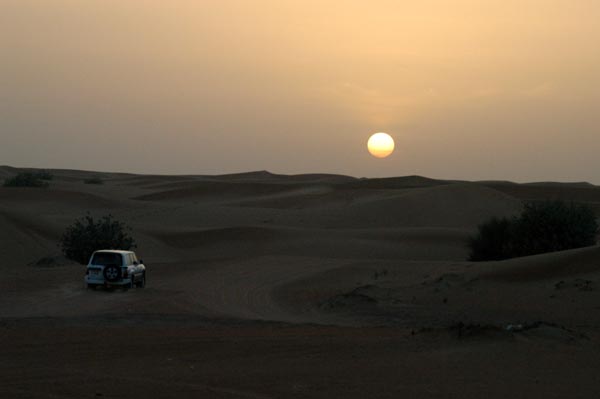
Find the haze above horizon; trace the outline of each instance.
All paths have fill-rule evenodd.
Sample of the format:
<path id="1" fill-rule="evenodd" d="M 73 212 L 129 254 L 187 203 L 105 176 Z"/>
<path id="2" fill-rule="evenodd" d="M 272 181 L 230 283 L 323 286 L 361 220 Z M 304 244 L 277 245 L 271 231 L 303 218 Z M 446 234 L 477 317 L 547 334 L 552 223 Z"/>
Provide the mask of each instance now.
<path id="1" fill-rule="evenodd" d="M 596 44 L 600 33 L 600 3 L 589 0 L 507 0 L 439 2 L 347 1 L 209 0 L 205 1 L 111 0 L 72 1 L 0 0 L 0 164 L 24 167 L 40 167 L 169 174 L 220 174 L 252 170 L 265 170 L 288 174 L 318 172 L 370 177 L 420 175 L 443 179 L 537 181 L 588 181 L 600 184 L 600 47 Z M 397 148 L 389 158 L 375 160 L 365 148 L 370 134 L 387 131 L 394 139 Z"/>

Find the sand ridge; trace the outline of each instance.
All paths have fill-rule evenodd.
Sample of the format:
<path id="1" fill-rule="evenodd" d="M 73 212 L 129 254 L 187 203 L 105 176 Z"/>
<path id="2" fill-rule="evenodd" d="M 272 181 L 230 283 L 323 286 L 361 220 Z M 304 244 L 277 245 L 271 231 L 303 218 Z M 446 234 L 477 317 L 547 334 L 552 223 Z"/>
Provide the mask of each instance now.
<path id="1" fill-rule="evenodd" d="M 479 397 L 493 386 L 498 398 L 507 393 L 504 378 L 512 378 L 519 393 L 559 398 L 568 389 L 585 397 L 595 388 L 586 381 L 599 366 L 600 246 L 498 262 L 468 263 L 466 242 L 479 223 L 490 217 L 515 215 L 524 199 L 562 198 L 600 206 L 595 186 L 543 183 L 528 185 L 492 182 L 443 181 L 414 176 L 384 179 L 365 179 L 323 174 L 289 176 L 258 172 L 218 176 L 155 176 L 52 170 L 55 176 L 47 189 L 17 189 L 0 187 L 0 251 L 2 274 L 0 281 L 0 353 L 16 365 L 40 364 L 24 372 L 0 365 L 0 393 L 2 397 L 34 397 L 48 390 L 58 397 L 80 397 L 85 393 L 69 382 L 87 377 L 99 392 L 136 397 L 153 385 L 156 397 L 167 397 L 174 392 L 193 397 L 441 397 L 448 388 L 459 397 Z M 95 217 L 110 213 L 131 226 L 150 274 L 148 288 L 127 291 L 85 290 L 82 266 L 61 259 L 57 241 L 67 225 L 88 212 Z M 111 362 L 108 352 L 128 346 L 120 334 L 136 337 L 141 348 L 153 347 L 151 354 L 127 355 Z M 121 392 L 111 392 L 107 381 L 116 375 L 105 367 L 141 367 L 142 377 L 116 380 Z M 68 365 L 50 372 L 57 342 L 64 346 Z M 514 365 L 534 364 L 537 373 L 510 371 Z M 103 185 L 84 185 L 83 180 L 92 176 L 102 177 Z M 19 169 L 0 166 L 0 176 L 13 176 Z M 178 383 L 162 379 L 164 369 L 176 374 Z M 531 390 L 526 375 L 546 385 Z M 477 376 L 481 369 L 496 376 L 489 382 Z M 45 386 L 44 372 L 55 380 L 54 386 Z M 340 384 L 329 381 L 321 373 L 330 372 Z M 548 361 L 559 361 L 559 366 L 544 368 Z M 490 364 L 489 356 L 505 359 Z M 92 369 L 86 377 L 77 370 Z M 92 350 L 102 346 L 104 355 Z"/>

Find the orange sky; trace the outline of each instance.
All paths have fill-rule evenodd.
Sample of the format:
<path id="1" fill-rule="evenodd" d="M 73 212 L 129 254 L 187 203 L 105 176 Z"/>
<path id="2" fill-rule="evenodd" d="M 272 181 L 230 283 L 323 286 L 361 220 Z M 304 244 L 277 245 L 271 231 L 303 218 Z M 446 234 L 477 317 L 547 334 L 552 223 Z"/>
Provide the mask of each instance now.
<path id="1" fill-rule="evenodd" d="M 587 0 L 555 1 L 402 1 L 170 0 L 0 0 L 0 164 L 159 173 L 219 173 L 265 169 L 281 173 L 332 172 L 358 176 L 421 175 L 443 178 L 533 180 L 588 180 L 600 184 L 600 2 Z M 370 157 L 365 146 L 370 133 L 386 131 L 396 139 L 396 153 L 383 160 Z"/>

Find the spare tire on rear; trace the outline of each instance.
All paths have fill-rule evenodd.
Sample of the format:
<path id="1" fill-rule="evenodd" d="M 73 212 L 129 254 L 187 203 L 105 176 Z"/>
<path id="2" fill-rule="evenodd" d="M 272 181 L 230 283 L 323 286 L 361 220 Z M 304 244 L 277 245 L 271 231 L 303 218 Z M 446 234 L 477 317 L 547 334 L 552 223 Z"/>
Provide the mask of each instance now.
<path id="1" fill-rule="evenodd" d="M 108 265 L 104 267 L 103 274 L 106 281 L 111 282 L 115 282 L 121 279 L 121 268 L 115 265 Z"/>

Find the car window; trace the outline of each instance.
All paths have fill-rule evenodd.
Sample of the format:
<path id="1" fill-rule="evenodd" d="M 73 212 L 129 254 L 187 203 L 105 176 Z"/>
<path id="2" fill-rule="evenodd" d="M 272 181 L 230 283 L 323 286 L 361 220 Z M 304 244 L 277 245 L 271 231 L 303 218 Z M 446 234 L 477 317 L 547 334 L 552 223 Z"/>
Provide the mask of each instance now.
<path id="1" fill-rule="evenodd" d="M 136 254 L 131 254 L 133 262 L 138 262 L 138 260 L 136 256 Z"/>
<path id="2" fill-rule="evenodd" d="M 91 264 L 104 266 L 111 265 L 122 266 L 122 260 L 120 255 L 118 254 L 106 252 L 99 252 L 94 254 Z"/>

